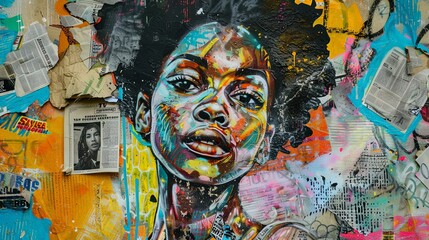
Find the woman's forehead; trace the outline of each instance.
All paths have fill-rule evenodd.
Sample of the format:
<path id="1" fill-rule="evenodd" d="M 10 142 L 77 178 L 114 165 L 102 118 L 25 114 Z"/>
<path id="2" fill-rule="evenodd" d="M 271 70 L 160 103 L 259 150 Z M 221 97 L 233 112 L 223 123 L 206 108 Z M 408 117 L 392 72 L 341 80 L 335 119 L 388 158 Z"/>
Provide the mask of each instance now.
<path id="1" fill-rule="evenodd" d="M 253 55 L 254 61 L 260 63 L 258 67 L 266 69 L 269 68 L 269 64 L 265 63 L 267 60 L 266 52 L 262 47 L 258 40 L 242 27 L 223 26 L 218 23 L 210 23 L 199 26 L 187 33 L 170 56 L 169 63 L 182 54 L 191 55 L 201 58 L 205 58 L 209 55 L 217 54 L 220 58 L 223 54 L 227 58 L 234 58 L 241 57 L 243 61 L 247 61 L 252 58 L 251 55 Z M 241 54 L 245 56 L 239 56 Z"/>
<path id="2" fill-rule="evenodd" d="M 87 132 L 87 133 L 90 132 L 96 132 L 99 130 L 95 127 L 92 127 L 88 129 Z"/>
<path id="3" fill-rule="evenodd" d="M 187 33 L 183 39 L 179 43 L 175 50 L 172 52 L 164 66 L 163 72 L 168 71 L 173 71 L 178 67 L 182 69 L 184 65 L 191 66 L 195 65 L 209 71 L 221 74 L 225 73 L 238 71 L 244 69 L 251 69 L 261 71 L 264 75 L 271 93 L 274 87 L 274 79 L 270 70 L 271 69 L 268 54 L 257 39 L 252 34 L 242 27 L 223 26 L 218 23 L 214 22 L 199 26 Z M 182 60 L 187 62 L 187 64 L 183 64 Z"/>

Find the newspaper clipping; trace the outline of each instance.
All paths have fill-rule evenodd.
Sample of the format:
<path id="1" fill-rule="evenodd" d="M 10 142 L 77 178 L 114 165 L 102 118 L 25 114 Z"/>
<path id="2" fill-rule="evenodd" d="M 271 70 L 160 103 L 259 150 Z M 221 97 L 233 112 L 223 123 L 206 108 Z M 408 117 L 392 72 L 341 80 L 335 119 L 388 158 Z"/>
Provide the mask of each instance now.
<path id="1" fill-rule="evenodd" d="M 408 63 L 407 57 L 404 50 L 396 47 L 389 52 L 383 60 L 371 84 L 363 97 L 363 104 L 383 118 L 400 131 L 404 133 L 418 115 L 422 107 L 425 103 L 428 97 L 426 84 L 427 80 L 428 72 L 424 71 L 418 73 L 414 75 L 409 75 L 406 70 Z"/>
<path id="2" fill-rule="evenodd" d="M 75 103 L 66 108 L 65 113 L 65 156 L 64 171 L 73 174 L 84 174 L 104 172 L 118 172 L 119 166 L 120 119 L 120 112 L 117 104 L 107 103 Z"/>
<path id="3" fill-rule="evenodd" d="M 23 96 L 49 85 L 50 84 L 50 80 L 46 72 L 58 62 L 57 46 L 50 41 L 45 27 L 38 22 L 30 23 L 27 33 L 24 36 L 22 45 L 20 49 L 12 52 L 7 55 L 7 61 L 5 62 L 6 70 L 1 72 L 4 76 L 6 71 L 9 78 L 14 75 L 16 79 L 15 86 L 16 96 Z"/>

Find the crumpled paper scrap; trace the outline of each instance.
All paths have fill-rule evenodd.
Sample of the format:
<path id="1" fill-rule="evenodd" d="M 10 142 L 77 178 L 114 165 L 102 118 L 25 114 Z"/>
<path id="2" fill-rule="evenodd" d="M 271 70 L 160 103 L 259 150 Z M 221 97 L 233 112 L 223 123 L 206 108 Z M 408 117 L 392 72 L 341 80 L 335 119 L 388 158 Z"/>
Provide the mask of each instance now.
<path id="1" fill-rule="evenodd" d="M 429 68 L 429 56 L 424 52 L 412 47 L 406 47 L 407 50 L 409 55 L 409 75 L 413 75 L 417 74 L 422 71 Z"/>
<path id="2" fill-rule="evenodd" d="M 70 45 L 62 60 L 49 73 L 49 75 L 52 80 L 50 87 L 51 92 L 50 99 L 52 105 L 58 108 L 62 108 L 68 105 L 67 99 L 74 98 L 101 98 L 110 97 L 116 88 L 113 82 L 113 74 L 108 74 L 101 76 L 100 75 L 103 69 L 103 65 L 96 65 L 90 69 L 87 68 L 80 58 L 81 50 L 78 45 Z"/>
<path id="3" fill-rule="evenodd" d="M 102 45 L 98 43 L 94 40 L 96 32 L 96 29 L 91 25 L 86 27 L 80 28 L 74 28 L 70 29 L 70 31 L 73 35 L 74 39 L 79 42 L 81 49 L 81 54 L 80 56 L 87 68 L 91 68 L 97 61 L 96 57 L 102 49 Z"/>

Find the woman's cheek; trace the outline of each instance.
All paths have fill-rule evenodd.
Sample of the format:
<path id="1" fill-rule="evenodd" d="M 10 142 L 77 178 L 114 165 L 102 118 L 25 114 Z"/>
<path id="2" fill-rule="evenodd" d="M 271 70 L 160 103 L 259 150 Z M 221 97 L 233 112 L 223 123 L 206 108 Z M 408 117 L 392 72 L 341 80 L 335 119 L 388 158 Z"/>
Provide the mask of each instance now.
<path id="1" fill-rule="evenodd" d="M 171 108 L 171 111 L 170 111 L 172 119 L 172 126 L 176 129 L 188 129 L 194 125 L 192 114 L 192 110 L 190 106 L 184 105 L 186 106 L 182 106 L 179 108 Z"/>

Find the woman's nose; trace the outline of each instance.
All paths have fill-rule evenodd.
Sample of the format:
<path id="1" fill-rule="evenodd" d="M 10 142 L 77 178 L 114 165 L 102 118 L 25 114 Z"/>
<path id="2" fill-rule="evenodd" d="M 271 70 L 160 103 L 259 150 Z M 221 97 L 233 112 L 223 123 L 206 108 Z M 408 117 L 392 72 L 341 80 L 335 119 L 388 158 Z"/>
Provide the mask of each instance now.
<path id="1" fill-rule="evenodd" d="M 217 123 L 220 127 L 226 128 L 229 124 L 229 121 L 228 114 L 225 108 L 220 104 L 217 102 L 213 101 L 211 102 L 207 102 L 202 104 L 195 108 L 193 114 L 195 119 L 202 122 L 208 121 L 207 122 Z"/>

